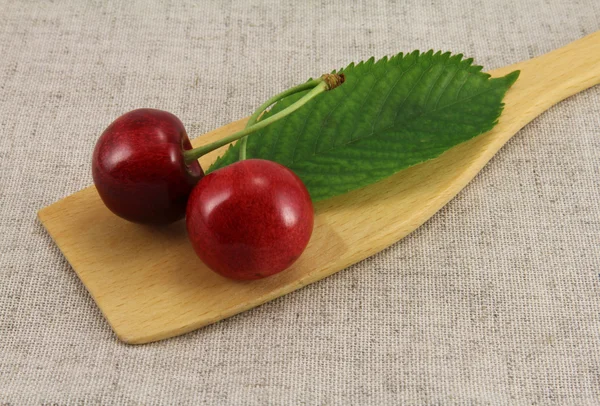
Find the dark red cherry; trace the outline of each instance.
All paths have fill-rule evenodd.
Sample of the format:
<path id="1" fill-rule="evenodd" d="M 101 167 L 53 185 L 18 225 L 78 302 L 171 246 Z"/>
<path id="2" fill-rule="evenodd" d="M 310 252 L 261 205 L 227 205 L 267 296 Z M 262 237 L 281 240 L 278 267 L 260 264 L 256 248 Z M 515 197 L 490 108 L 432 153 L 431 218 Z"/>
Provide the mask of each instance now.
<path id="1" fill-rule="evenodd" d="M 118 216 L 133 222 L 151 224 L 166 224 L 184 217 L 188 197 L 198 180 L 202 178 L 203 172 L 198 162 L 187 165 L 184 160 L 183 151 L 192 148 L 182 122 L 174 115 L 165 111 L 150 109 L 139 109 L 127 113 L 116 119 L 103 133 L 97 143 L 93 154 L 92 171 L 94 182 L 100 196 L 107 207 Z"/>
<path id="2" fill-rule="evenodd" d="M 289 169 L 272 161 L 249 159 L 232 164 L 207 175 L 195 187 L 188 202 L 186 217 L 187 230 L 194 249 L 202 261 L 213 270 L 224 276 L 235 279 L 258 279 L 280 272 L 292 265 L 305 249 L 312 233 L 314 216 L 312 203 L 308 191 L 300 179 Z"/>

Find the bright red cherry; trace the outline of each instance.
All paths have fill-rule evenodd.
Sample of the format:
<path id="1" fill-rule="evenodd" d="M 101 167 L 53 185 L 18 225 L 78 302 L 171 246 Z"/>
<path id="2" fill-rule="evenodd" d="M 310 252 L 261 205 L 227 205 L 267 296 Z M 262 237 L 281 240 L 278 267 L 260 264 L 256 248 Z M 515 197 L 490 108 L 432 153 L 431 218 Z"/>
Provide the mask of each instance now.
<path id="1" fill-rule="evenodd" d="M 313 207 L 308 191 L 300 179 L 289 169 L 275 162 L 256 159 L 248 159 L 232 164 L 207 175 L 199 182 L 190 195 L 186 215 L 188 235 L 197 254 L 206 265 L 223 276 L 235 279 L 258 279 L 280 272 L 292 265 L 305 249 L 312 233 L 314 217 Z"/>
<path id="2" fill-rule="evenodd" d="M 202 178 L 203 172 L 197 160 L 188 166 L 184 160 L 183 151 L 192 148 L 182 122 L 174 115 L 165 111 L 153 109 L 138 109 L 127 113 L 116 119 L 102 134 L 95 147 L 92 164 L 92 171 L 94 182 L 100 196 L 108 208 L 117 215 L 132 222 L 151 224 L 166 224 L 184 217 L 188 197 L 198 180 Z"/>

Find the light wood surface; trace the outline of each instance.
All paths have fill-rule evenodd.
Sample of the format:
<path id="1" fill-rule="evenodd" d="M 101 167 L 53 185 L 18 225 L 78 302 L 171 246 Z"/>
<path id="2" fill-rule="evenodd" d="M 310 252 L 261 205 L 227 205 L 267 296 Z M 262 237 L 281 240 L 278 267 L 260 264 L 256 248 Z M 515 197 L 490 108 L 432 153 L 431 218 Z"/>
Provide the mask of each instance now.
<path id="1" fill-rule="evenodd" d="M 520 78 L 506 95 L 504 112 L 497 126 L 490 132 L 453 148 L 436 159 L 410 168 L 372 186 L 317 204 L 314 233 L 306 251 L 294 266 L 280 274 L 260 281 L 238 282 L 226 279 L 210 271 L 195 255 L 187 239 L 183 221 L 164 228 L 145 227 L 129 223 L 115 216 L 105 209 L 93 185 L 39 211 L 38 216 L 96 302 L 118 337 L 127 343 L 140 344 L 167 338 L 188 332 L 259 305 L 328 276 L 376 253 L 399 240 L 420 226 L 459 192 L 509 139 L 525 125 L 548 108 L 567 97 L 600 82 L 600 31 L 540 57 L 493 71 L 492 76 L 500 76 L 517 69 L 521 70 Z M 242 128 L 246 120 L 242 119 L 193 140 L 195 146 L 213 141 Z M 200 159 L 205 169 L 222 150 Z"/>

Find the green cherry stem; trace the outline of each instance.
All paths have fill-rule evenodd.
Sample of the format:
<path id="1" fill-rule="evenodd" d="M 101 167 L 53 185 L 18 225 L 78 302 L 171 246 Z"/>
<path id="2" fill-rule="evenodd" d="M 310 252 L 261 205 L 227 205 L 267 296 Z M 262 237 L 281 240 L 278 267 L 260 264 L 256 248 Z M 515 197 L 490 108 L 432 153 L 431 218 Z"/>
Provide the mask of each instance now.
<path id="1" fill-rule="evenodd" d="M 253 126 L 258 120 L 262 113 L 275 103 L 287 97 L 296 93 L 310 89 L 312 89 L 325 80 L 321 76 L 320 78 L 308 81 L 302 84 L 293 87 L 272 97 L 265 102 L 251 115 L 246 124 L 246 128 Z M 239 160 L 242 160 L 246 159 L 246 151 L 248 136 L 244 136 L 240 141 Z"/>
<path id="2" fill-rule="evenodd" d="M 184 151 L 184 161 L 188 164 L 198 159 L 202 156 L 232 142 L 236 141 L 273 123 L 299 109 L 305 104 L 320 94 L 328 90 L 331 90 L 340 85 L 344 82 L 345 78 L 343 74 L 326 74 L 321 77 L 311 90 L 301 98 L 294 103 L 283 110 L 242 130 L 209 144 L 189 150 Z M 259 110 L 254 120 L 262 113 Z M 295 88 L 292 88 L 282 93 L 286 93 Z M 313 81 L 309 81 L 301 86 L 311 83 Z M 295 89 L 294 93 L 300 91 Z M 263 106 L 267 103 L 266 101 Z"/>

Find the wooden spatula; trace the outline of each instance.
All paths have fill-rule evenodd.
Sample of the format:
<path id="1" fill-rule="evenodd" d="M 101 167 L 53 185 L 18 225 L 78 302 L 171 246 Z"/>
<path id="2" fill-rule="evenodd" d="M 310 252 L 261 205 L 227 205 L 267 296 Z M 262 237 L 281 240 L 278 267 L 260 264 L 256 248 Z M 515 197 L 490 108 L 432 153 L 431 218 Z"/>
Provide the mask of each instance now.
<path id="1" fill-rule="evenodd" d="M 505 109 L 498 124 L 492 131 L 453 148 L 438 158 L 408 169 L 376 184 L 316 205 L 315 229 L 309 247 L 294 266 L 280 274 L 260 281 L 238 282 L 226 279 L 212 272 L 196 257 L 186 237 L 184 221 L 165 228 L 155 228 L 131 224 L 115 216 L 106 209 L 93 186 L 72 195 L 39 211 L 39 218 L 87 288 L 119 338 L 128 343 L 145 343 L 185 333 L 254 307 L 326 277 L 374 254 L 401 239 L 421 225 L 458 193 L 508 140 L 526 124 L 557 102 L 600 82 L 600 31 L 545 55 L 491 72 L 492 76 L 502 76 L 514 70 L 521 70 L 520 78 L 505 97 Z M 194 145 L 208 143 L 241 129 L 246 119 L 222 127 L 195 140 Z M 221 151 L 216 151 L 201 160 L 206 169 Z"/>

